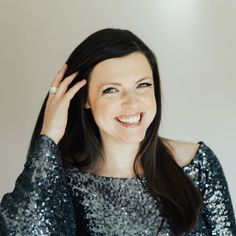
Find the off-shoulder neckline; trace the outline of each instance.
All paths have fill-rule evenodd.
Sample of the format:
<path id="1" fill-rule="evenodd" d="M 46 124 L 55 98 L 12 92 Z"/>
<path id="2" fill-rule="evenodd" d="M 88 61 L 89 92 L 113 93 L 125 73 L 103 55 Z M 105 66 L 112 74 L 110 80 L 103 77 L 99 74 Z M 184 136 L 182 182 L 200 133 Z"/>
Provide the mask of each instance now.
<path id="1" fill-rule="evenodd" d="M 200 144 L 194 156 L 189 163 L 181 167 L 183 169 L 187 167 L 189 167 L 193 165 L 196 159 L 199 155 L 203 147 L 204 145 L 205 147 L 205 143 L 203 141 L 199 141 L 198 144 Z"/>
<path id="2" fill-rule="evenodd" d="M 81 174 L 86 175 L 92 177 L 96 179 L 109 180 L 114 180 L 127 181 L 131 181 L 135 180 L 140 179 L 144 180 L 145 178 L 144 176 L 136 177 L 122 177 L 106 176 L 98 175 L 94 173 L 90 172 L 85 172 L 87 171 L 81 172 L 83 171 L 78 170 Z M 188 164 L 180 168 L 184 169 L 193 165 L 196 159 L 199 155 L 201 151 L 202 147 L 206 144 L 202 141 L 199 141 L 198 144 L 200 144 L 194 156 Z"/>

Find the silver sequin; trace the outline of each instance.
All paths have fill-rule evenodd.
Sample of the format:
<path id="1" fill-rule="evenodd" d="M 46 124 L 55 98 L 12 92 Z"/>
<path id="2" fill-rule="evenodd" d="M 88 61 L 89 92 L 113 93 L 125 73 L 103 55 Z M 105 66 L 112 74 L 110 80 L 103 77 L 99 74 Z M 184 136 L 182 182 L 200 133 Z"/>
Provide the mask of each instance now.
<path id="1" fill-rule="evenodd" d="M 91 173 L 82 173 L 77 168 L 63 169 L 58 147 L 47 135 L 39 135 L 26 163 L 23 171 L 17 179 L 13 192 L 5 194 L 1 202 L 0 211 L 0 236 L 35 235 L 99 235 L 116 236 L 129 235 L 136 236 L 173 235 L 167 221 L 160 213 L 157 203 L 145 189 L 138 178 L 121 178 L 98 176 Z M 194 158 L 183 170 L 192 180 L 202 193 L 204 208 L 195 227 L 191 232 L 183 235 L 200 236 L 214 235 L 223 236 L 236 236 L 236 226 L 234 213 L 226 179 L 219 161 L 213 151 L 203 142 L 199 142 L 200 146 Z M 145 183 L 145 177 L 141 180 Z"/>

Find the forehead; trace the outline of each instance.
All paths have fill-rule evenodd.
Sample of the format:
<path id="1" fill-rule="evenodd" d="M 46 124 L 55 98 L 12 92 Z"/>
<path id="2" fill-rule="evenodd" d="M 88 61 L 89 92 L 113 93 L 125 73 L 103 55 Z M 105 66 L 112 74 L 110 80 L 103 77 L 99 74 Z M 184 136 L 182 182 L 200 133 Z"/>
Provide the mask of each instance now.
<path id="1" fill-rule="evenodd" d="M 146 57 L 146 56 L 139 52 L 135 52 L 126 56 L 117 58 L 113 58 L 105 60 L 97 64 L 92 71 L 90 75 L 90 83 L 94 84 L 98 84 L 109 81 L 121 81 L 121 79 L 125 81 L 132 79 L 136 80 L 143 77 L 152 77 L 152 70 L 150 65 Z"/>

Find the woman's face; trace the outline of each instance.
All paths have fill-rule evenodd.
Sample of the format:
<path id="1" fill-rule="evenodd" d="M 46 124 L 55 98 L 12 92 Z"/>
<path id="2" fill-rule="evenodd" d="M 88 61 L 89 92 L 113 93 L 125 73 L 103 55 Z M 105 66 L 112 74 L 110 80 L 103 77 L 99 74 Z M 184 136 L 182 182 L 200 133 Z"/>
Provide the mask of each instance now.
<path id="1" fill-rule="evenodd" d="M 143 140 L 147 129 L 155 117 L 156 111 L 156 103 L 154 91 L 154 85 L 152 71 L 149 62 L 143 54 L 139 52 L 135 52 L 123 57 L 105 60 L 97 64 L 92 71 L 90 77 L 88 93 L 88 100 L 85 107 L 91 109 L 95 121 L 100 131 L 103 142 L 114 140 L 117 142 L 128 143 L 138 143 Z"/>

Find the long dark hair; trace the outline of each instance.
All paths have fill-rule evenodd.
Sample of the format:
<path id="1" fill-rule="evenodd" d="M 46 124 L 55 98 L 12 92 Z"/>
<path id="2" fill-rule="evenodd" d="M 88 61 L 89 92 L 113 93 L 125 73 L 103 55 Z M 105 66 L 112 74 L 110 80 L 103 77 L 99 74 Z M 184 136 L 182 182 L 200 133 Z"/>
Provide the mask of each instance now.
<path id="1" fill-rule="evenodd" d="M 97 31 L 85 39 L 71 54 L 66 62 L 68 68 L 64 76 L 64 78 L 79 70 L 79 75 L 73 80 L 68 89 L 73 86 L 76 82 L 85 78 L 89 82 L 91 72 L 96 65 L 104 60 L 118 57 L 122 57 L 134 52 L 140 52 L 145 55 L 152 69 L 154 84 L 156 103 L 158 109 L 154 119 L 148 128 L 144 139 L 141 143 L 133 166 L 135 174 L 139 178 L 140 176 L 137 169 L 137 163 L 141 163 L 149 192 L 158 203 L 163 216 L 167 219 L 175 235 L 180 235 L 184 232 L 190 231 L 196 223 L 199 214 L 202 209 L 201 194 L 190 179 L 177 164 L 171 151 L 164 143 L 158 134 L 161 118 L 162 105 L 161 100 L 161 88 L 157 62 L 155 55 L 144 43 L 141 39 L 128 30 L 111 28 L 108 28 Z M 88 86 L 86 85 L 74 96 L 70 103 L 68 114 L 68 120 L 64 136 L 58 144 L 62 157 L 63 164 L 65 168 L 72 166 L 84 171 L 92 168 L 98 156 L 102 154 L 101 136 L 90 109 L 85 109 L 84 106 L 87 100 Z M 39 114 L 36 125 L 33 132 L 28 152 L 29 153 L 34 143 L 42 128 L 43 119 L 48 93 Z"/>

